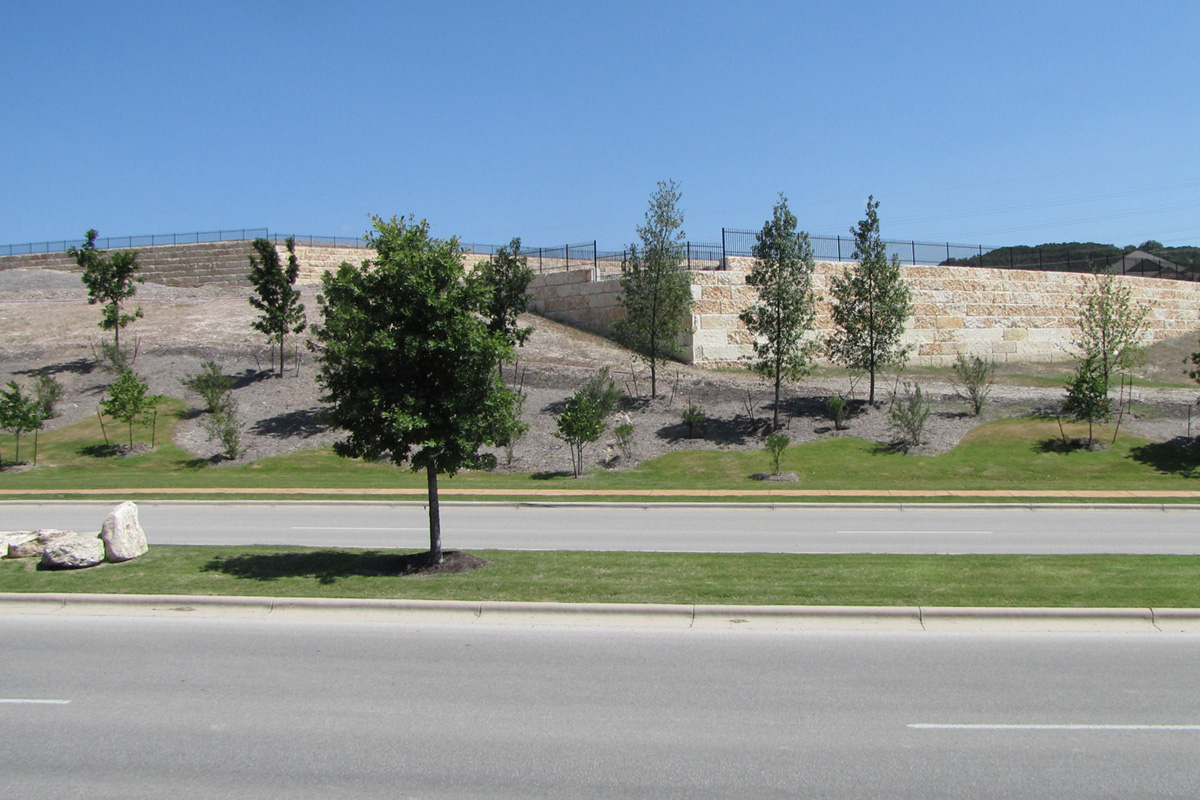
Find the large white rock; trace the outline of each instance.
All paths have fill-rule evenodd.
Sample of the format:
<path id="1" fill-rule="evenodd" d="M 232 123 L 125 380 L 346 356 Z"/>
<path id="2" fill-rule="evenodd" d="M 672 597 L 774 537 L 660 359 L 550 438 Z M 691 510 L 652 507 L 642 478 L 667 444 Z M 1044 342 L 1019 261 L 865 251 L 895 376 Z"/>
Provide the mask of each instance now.
<path id="1" fill-rule="evenodd" d="M 53 568 L 70 569 L 89 567 L 102 563 L 105 558 L 105 546 L 96 533 L 76 533 L 54 539 L 46 545 L 42 555 L 42 564 Z"/>
<path id="2" fill-rule="evenodd" d="M 8 556 L 8 548 L 11 543 L 21 541 L 27 541 L 33 536 L 29 531 L 0 531 L 0 558 L 4 558 Z"/>
<path id="3" fill-rule="evenodd" d="M 41 556 L 47 545 L 56 539 L 73 534 L 74 532 L 55 529 L 40 529 L 29 534 L 28 538 L 18 537 L 11 540 L 8 549 L 8 558 L 25 558 L 37 556 Z"/>
<path id="4" fill-rule="evenodd" d="M 135 558 L 147 552 L 148 546 L 145 534 L 139 523 L 137 507 L 134 503 L 126 501 L 115 507 L 103 524 L 100 537 L 104 545 L 106 561 L 121 562 Z"/>

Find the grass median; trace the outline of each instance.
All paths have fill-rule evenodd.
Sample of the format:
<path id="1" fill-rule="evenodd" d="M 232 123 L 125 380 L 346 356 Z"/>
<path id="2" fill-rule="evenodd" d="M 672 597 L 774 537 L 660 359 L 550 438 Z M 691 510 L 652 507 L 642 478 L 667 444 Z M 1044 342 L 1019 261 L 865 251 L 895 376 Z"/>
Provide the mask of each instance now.
<path id="1" fill-rule="evenodd" d="M 409 551 L 255 546 L 233 547 L 159 545 L 135 561 L 73 571 L 40 570 L 34 559 L 0 561 L 0 592 L 199 595 L 694 604 L 903 606 L 1090 607 L 1200 607 L 1200 557 L 1129 555 L 1002 556 L 706 554 L 508 551 L 471 551 L 489 563 L 479 569 L 453 574 L 397 574 Z"/>
<path id="2" fill-rule="evenodd" d="M 1055 421 L 1028 417 L 994 422 L 973 429 L 954 450 L 935 456 L 911 456 L 853 437 L 830 438 L 791 447 L 784 453 L 780 468 L 798 473 L 799 482 L 765 486 L 750 475 L 770 470 L 770 457 L 762 450 L 689 450 L 670 453 L 626 471 L 592 470 L 583 480 L 564 473 L 465 472 L 442 482 L 443 488 L 467 497 L 473 492 L 503 491 L 517 496 L 567 499 L 580 490 L 612 497 L 637 497 L 653 491 L 761 492 L 768 489 L 845 490 L 867 492 L 952 490 L 1133 491 L 1200 491 L 1200 450 L 1171 443 L 1154 443 L 1122 433 L 1110 448 L 1097 452 L 1062 447 L 1059 428 Z M 342 493 L 424 489 L 425 477 L 387 464 L 341 459 L 327 449 L 303 451 L 239 466 L 217 466 L 188 454 L 170 443 L 181 402 L 159 414 L 157 437 L 159 445 L 152 453 L 124 458 L 109 456 L 96 419 L 41 435 L 37 468 L 0 476 L 0 488 L 8 496 L 25 491 L 66 496 L 81 490 L 158 489 L 204 490 L 218 496 L 222 490 L 289 489 L 320 496 L 322 489 Z M 1086 434 L 1085 425 L 1066 426 L 1068 438 Z M 1111 439 L 1112 430 L 1101 428 L 1097 436 Z M 134 430 L 136 437 L 149 439 L 149 432 Z M 31 452 L 25 440 L 22 455 Z"/>

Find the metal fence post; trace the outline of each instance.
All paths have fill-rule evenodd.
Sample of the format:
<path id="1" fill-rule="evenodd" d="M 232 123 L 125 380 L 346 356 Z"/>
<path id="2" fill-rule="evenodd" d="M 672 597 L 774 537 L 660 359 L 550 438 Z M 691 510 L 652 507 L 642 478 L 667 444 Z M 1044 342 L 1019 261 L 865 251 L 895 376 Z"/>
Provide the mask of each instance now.
<path id="1" fill-rule="evenodd" d="M 837 237 L 837 259 L 840 263 L 843 259 L 842 258 L 841 243 L 840 234 Z"/>
<path id="2" fill-rule="evenodd" d="M 910 240 L 912 256 L 912 263 L 915 267 L 916 263 L 915 240 Z"/>
<path id="3" fill-rule="evenodd" d="M 729 266 L 726 246 L 726 229 L 722 226 L 722 269 L 728 270 Z"/>

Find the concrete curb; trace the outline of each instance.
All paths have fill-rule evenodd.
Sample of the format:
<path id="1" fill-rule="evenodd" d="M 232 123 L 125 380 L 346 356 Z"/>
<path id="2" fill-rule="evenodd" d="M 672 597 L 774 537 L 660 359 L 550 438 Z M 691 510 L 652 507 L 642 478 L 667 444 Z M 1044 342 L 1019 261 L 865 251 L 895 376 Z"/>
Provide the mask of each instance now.
<path id="1" fill-rule="evenodd" d="M 1200 609 L 875 607 L 831 606 L 748 606 L 408 600 L 78 594 L 62 593 L 0 593 L 0 615 L 181 617 L 313 621 L 509 625 L 523 626 L 642 627 L 709 630 L 727 629 L 817 631 L 962 632 L 1065 632 L 1200 633 Z"/>

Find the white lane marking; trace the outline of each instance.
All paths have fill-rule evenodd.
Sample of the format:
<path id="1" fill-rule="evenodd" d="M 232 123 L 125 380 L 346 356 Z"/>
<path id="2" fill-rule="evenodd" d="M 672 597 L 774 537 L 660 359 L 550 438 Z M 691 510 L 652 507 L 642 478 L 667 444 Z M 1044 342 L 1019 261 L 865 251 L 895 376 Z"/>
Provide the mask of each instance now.
<path id="1" fill-rule="evenodd" d="M 427 531 L 428 527 L 346 527 L 324 526 L 293 526 L 290 530 L 305 531 L 381 531 L 394 532 L 417 531 Z"/>
<path id="2" fill-rule="evenodd" d="M 71 700 L 55 699 L 42 699 L 20 698 L 0 698 L 0 704 L 23 704 L 46 705 L 65 705 L 70 704 Z"/>
<path id="3" fill-rule="evenodd" d="M 838 530 L 835 534 L 842 535 L 859 535 L 872 534 L 895 535 L 993 535 L 993 531 L 977 531 L 913 530 Z"/>
<path id="4" fill-rule="evenodd" d="M 1200 724 L 985 724 L 952 724 L 930 723 L 914 723 L 906 726 L 911 729 L 964 730 L 995 730 L 999 731 L 1012 730 L 1018 731 L 1025 730 L 1108 731 L 1200 731 Z"/>

